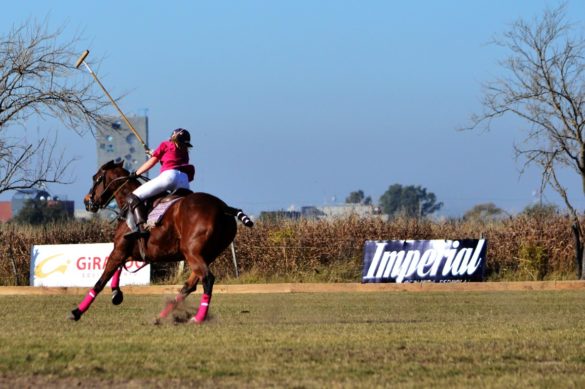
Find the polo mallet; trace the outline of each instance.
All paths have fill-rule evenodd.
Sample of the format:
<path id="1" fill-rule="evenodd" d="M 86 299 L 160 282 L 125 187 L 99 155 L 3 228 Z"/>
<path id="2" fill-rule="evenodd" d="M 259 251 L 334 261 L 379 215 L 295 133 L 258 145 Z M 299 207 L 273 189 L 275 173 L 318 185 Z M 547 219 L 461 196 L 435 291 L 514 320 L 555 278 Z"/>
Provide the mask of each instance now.
<path id="1" fill-rule="evenodd" d="M 142 138 L 130 122 L 114 100 L 99 80 L 97 76 L 90 67 L 85 61 L 85 60 L 89 53 L 89 50 L 85 50 L 78 59 L 75 66 L 78 70 L 82 63 L 83 63 L 89 72 L 108 98 L 119 113 L 124 121 L 140 142 L 143 146 L 147 155 L 151 156 L 151 151 L 146 144 Z"/>

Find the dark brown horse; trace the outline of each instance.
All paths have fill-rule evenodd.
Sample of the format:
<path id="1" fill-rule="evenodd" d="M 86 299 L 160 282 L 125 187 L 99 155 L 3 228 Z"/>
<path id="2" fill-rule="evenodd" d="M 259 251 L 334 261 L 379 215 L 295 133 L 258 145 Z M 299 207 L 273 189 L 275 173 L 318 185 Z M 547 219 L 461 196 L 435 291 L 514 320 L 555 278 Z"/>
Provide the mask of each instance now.
<path id="1" fill-rule="evenodd" d="M 254 223 L 240 210 L 230 207 L 217 197 L 204 193 L 191 193 L 172 204 L 163 217 L 159 226 L 152 228 L 149 236 L 140 248 L 139 241 L 123 238 L 129 230 L 124 219 L 120 218 L 114 235 L 114 246 L 102 275 L 77 308 L 72 311 L 69 318 L 77 322 L 103 289 L 111 278 L 112 302 L 116 305 L 122 303 L 123 295 L 119 287 L 119 276 L 125 262 L 133 260 L 142 260 L 142 254 L 147 263 L 160 262 L 171 262 L 185 260 L 192 272 L 173 302 L 168 303 L 158 317 L 163 319 L 170 313 L 176 303 L 182 301 L 195 290 L 198 282 L 202 282 L 204 291 L 197 314 L 190 320 L 201 323 L 206 317 L 215 278 L 209 270 L 209 265 L 232 243 L 237 231 L 235 216 L 250 228 Z M 83 200 L 88 211 L 95 212 L 105 207 L 114 198 L 118 206 L 122 210 L 127 195 L 139 186 L 140 182 L 135 178 L 129 177 L 129 172 L 122 167 L 123 163 L 115 163 L 111 161 L 101 167 L 93 177 L 93 186 Z"/>

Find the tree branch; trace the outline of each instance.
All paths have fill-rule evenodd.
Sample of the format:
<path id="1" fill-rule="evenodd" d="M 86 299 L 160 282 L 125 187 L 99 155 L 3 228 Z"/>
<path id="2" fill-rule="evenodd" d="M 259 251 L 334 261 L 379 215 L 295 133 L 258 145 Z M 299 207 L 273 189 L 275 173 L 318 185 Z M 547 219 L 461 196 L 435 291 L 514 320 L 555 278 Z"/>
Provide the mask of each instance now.
<path id="1" fill-rule="evenodd" d="M 35 144 L 25 144 L 22 139 L 12 139 L 7 137 L 7 128 L 19 126 L 25 127 L 27 120 L 33 116 L 40 118 L 56 118 L 66 127 L 81 135 L 89 131 L 93 133 L 96 128 L 106 122 L 103 112 L 109 105 L 109 101 L 103 94 L 94 92 L 92 80 L 88 78 L 74 77 L 80 72 L 73 66 L 79 53 L 74 48 L 80 38 L 76 37 L 69 41 L 61 41 L 63 27 L 49 33 L 46 23 L 28 22 L 14 28 L 5 36 L 0 37 L 0 192 L 17 189 L 30 188 L 47 183 L 68 183 L 65 173 L 73 160 L 65 161 L 63 153 L 57 155 L 56 142 L 49 143 L 46 136 Z"/>

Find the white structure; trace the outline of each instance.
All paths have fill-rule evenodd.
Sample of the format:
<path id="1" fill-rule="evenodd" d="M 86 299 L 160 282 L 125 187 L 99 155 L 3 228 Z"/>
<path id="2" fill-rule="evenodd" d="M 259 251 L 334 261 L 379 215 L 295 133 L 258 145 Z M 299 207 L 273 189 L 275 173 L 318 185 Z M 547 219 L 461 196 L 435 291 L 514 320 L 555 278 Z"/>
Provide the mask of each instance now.
<path id="1" fill-rule="evenodd" d="M 334 205 L 319 207 L 320 211 L 322 211 L 324 215 L 322 218 L 328 218 L 330 219 L 347 217 L 353 215 L 364 218 L 374 218 L 372 217 L 380 218 L 385 217 L 388 215 L 383 215 L 379 207 L 373 205 L 351 204 L 342 204 L 340 205 Z"/>

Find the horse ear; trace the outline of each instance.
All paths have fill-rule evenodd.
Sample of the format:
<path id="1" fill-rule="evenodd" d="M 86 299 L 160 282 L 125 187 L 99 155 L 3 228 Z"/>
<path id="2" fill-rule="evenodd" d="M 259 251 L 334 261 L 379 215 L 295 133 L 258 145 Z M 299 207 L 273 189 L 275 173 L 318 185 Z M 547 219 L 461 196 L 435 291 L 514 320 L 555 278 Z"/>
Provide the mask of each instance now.
<path id="1" fill-rule="evenodd" d="M 112 166 L 113 164 L 114 166 L 114 161 L 112 160 L 104 164 L 100 167 L 100 170 L 109 170 Z"/>
<path id="2" fill-rule="evenodd" d="M 111 160 L 101 166 L 100 170 L 108 170 L 116 168 L 122 168 L 124 163 L 124 161 L 123 160 L 117 163 L 113 160 Z"/>

